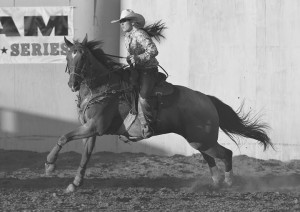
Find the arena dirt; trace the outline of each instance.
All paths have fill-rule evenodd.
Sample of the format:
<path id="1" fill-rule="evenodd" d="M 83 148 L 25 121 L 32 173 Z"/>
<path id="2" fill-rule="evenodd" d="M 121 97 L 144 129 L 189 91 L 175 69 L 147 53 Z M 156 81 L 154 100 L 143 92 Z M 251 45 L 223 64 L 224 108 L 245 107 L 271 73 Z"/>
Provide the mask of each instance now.
<path id="1" fill-rule="evenodd" d="M 60 154 L 57 163 L 57 169 L 53 176 L 47 178 L 44 174 L 44 164 L 47 153 L 39 153 L 24 151 L 10 151 L 0 150 L 0 211 L 173 211 L 252 211 L 300 211 L 300 161 L 283 162 L 275 160 L 260 160 L 244 156 L 235 156 L 233 162 L 235 177 L 235 183 L 231 188 L 223 187 L 217 189 L 212 187 L 212 183 L 207 165 L 200 154 L 188 157 L 176 155 L 171 157 L 165 157 L 152 155 L 125 153 L 118 154 L 105 152 L 93 154 L 86 175 L 86 179 L 83 186 L 73 194 L 65 194 L 64 190 L 73 179 L 80 160 L 80 154 L 72 152 Z M 220 168 L 224 168 L 221 161 L 217 161 Z"/>

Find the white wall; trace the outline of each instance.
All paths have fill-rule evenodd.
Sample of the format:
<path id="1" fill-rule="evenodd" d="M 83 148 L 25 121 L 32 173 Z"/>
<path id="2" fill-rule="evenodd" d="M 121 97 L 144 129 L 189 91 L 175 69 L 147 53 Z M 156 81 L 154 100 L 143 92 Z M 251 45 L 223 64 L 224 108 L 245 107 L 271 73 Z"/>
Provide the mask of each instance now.
<path id="1" fill-rule="evenodd" d="M 67 84 L 68 76 L 65 72 L 65 64 L 24 64 L 6 65 L 0 64 L 0 148 L 9 149 L 22 149 L 36 151 L 50 151 L 57 141 L 58 137 L 71 130 L 79 125 L 77 118 L 76 105 L 75 101 L 76 97 L 76 93 L 72 93 Z M 75 39 L 83 39 L 87 32 L 89 39 L 102 39 L 105 41 L 104 46 L 105 51 L 115 54 L 119 54 L 119 28 L 115 27 L 108 30 L 106 26 L 111 23 L 106 20 L 119 15 L 119 8 L 120 2 L 117 0 L 104 1 L 97 0 L 93 1 L 77 0 L 0 0 L 1 7 L 65 6 L 74 6 L 74 23 Z M 82 146 L 81 142 L 75 141 L 65 146 L 64 151 L 71 151 L 69 150 L 81 151 Z M 104 150 L 113 150 L 109 142 L 116 143 L 116 137 L 106 137 L 99 140 L 104 140 Z M 107 148 L 105 142 L 109 143 Z"/>
<path id="2" fill-rule="evenodd" d="M 225 136 L 221 134 L 219 141 L 234 151 L 234 154 L 245 154 L 259 158 L 274 158 L 283 160 L 300 159 L 300 145 L 299 136 L 297 132 L 300 127 L 299 117 L 300 113 L 299 83 L 300 73 L 300 40 L 300 2 L 296 0 L 285 1 L 279 0 L 206 0 L 202 1 L 196 0 L 166 0 L 162 1 L 156 0 L 122 0 L 121 9 L 130 8 L 144 15 L 149 24 L 161 19 L 166 22 L 168 29 L 165 34 L 167 39 L 158 45 L 160 53 L 158 58 L 163 67 L 169 71 L 170 75 L 169 81 L 175 84 L 180 84 L 217 97 L 236 109 L 245 101 L 245 113 L 251 109 L 256 113 L 263 114 L 262 119 L 271 125 L 270 136 L 278 151 L 269 150 L 263 153 L 261 147 L 251 140 L 241 140 L 240 150 Z M 179 137 L 176 141 L 183 140 Z"/>
<path id="3" fill-rule="evenodd" d="M 61 135 L 68 132 L 79 125 L 77 118 L 76 107 L 76 93 L 72 93 L 67 85 L 68 75 L 64 73 L 65 68 L 65 64 L 26 64 L 6 65 L 0 64 L 0 148 L 7 149 L 14 149 L 29 150 L 43 152 L 50 151 Z M 120 15 L 120 0 L 56 0 L 52 1 L 44 0 L 0 0 L 0 6 L 5 7 L 59 6 L 74 6 L 74 25 L 75 39 L 82 40 L 87 32 L 89 41 L 90 39 L 104 40 L 104 49 L 106 53 L 118 55 L 119 53 L 120 28 L 118 24 L 110 24 L 111 20 L 118 18 Z M 131 152 L 144 152 L 150 154 L 170 155 L 175 153 L 184 154 L 188 153 L 189 146 L 184 145 L 184 147 L 179 149 L 175 146 L 169 147 L 165 140 L 152 143 L 151 141 L 145 141 L 133 144 L 126 144 L 118 140 L 118 136 L 105 136 L 96 138 L 98 141 L 94 151 Z M 82 146 L 81 141 L 74 141 L 64 146 L 63 151 L 74 151 L 81 152 Z M 168 139 L 173 139 L 172 134 Z"/>
<path id="4" fill-rule="evenodd" d="M 219 98 L 236 109 L 245 101 L 245 112 L 251 110 L 263 114 L 262 119 L 271 125 L 270 136 L 278 151 L 269 150 L 265 152 L 252 140 L 242 138 L 240 150 L 225 136 L 221 133 L 219 141 L 234 151 L 235 155 L 242 154 L 265 159 L 271 158 L 284 160 L 299 159 L 300 143 L 298 134 L 300 109 L 298 80 L 300 76 L 299 44 L 300 30 L 300 2 L 296 0 L 283 1 L 279 0 L 159 0 L 115 0 L 111 1 L 101 0 L 0 0 L 0 6 L 60 6 L 71 5 L 76 7 L 74 12 L 75 38 L 82 39 L 87 32 L 90 39 L 102 39 L 105 43 L 104 48 L 107 53 L 125 55 L 124 47 L 118 24 L 110 24 L 110 20 L 118 18 L 121 9 L 130 8 L 144 15 L 148 24 L 161 19 L 166 23 L 168 28 L 165 33 L 167 39 L 158 44 L 160 64 L 171 74 L 168 79 L 171 83 L 183 85 Z M 68 77 L 64 72 L 65 64 L 0 65 L 0 148 L 11 149 L 24 149 L 38 151 L 49 151 L 60 135 L 78 126 L 74 100 L 75 96 L 67 86 Z M 190 155 L 194 152 L 181 137 L 171 134 L 152 138 L 136 144 L 125 144 L 117 140 L 116 136 L 105 136 L 97 140 L 96 151 L 108 151 L 119 152 L 126 151 L 165 155 L 178 154 Z M 65 151 L 73 150 L 81 151 L 81 142 L 75 141 L 63 147 Z M 121 39 L 121 49 L 119 54 L 119 43 Z"/>

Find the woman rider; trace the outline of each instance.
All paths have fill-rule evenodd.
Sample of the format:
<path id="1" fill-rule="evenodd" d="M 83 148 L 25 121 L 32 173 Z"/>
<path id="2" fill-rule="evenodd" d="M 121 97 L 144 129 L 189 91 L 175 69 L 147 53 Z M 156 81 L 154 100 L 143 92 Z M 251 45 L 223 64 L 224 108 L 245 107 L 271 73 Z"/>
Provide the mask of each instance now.
<path id="1" fill-rule="evenodd" d="M 158 22 L 149 26 L 145 27 L 145 20 L 143 16 L 129 9 L 126 9 L 121 12 L 120 19 L 112 21 L 111 23 L 119 22 L 122 30 L 125 32 L 125 46 L 127 50 L 128 54 L 127 59 L 128 64 L 133 65 L 139 74 L 139 83 L 140 87 L 138 103 L 138 118 L 141 124 L 143 137 L 147 138 L 153 135 L 153 131 L 151 127 L 150 127 L 154 120 L 153 119 L 152 109 L 149 102 L 150 95 L 154 87 L 156 74 L 158 71 L 158 62 L 155 57 L 159 54 L 156 46 L 151 37 L 156 38 L 159 42 L 159 37 L 163 37 L 160 32 L 165 28 L 164 24 Z"/>

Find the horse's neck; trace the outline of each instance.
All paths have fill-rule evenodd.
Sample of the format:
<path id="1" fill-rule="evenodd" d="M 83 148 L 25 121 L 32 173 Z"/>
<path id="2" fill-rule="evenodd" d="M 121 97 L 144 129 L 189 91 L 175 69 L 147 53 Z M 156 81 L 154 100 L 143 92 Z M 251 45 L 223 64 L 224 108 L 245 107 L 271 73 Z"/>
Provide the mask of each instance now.
<path id="1" fill-rule="evenodd" d="M 88 73 L 85 80 L 88 85 L 91 89 L 94 89 L 102 85 L 107 83 L 109 79 L 110 75 L 110 70 L 103 65 L 90 53 L 90 55 L 89 59 L 90 65 L 88 69 Z"/>
<path id="2" fill-rule="evenodd" d="M 94 90 L 102 86 L 107 84 L 109 81 L 109 76 L 107 75 L 99 77 L 93 76 L 91 76 L 85 79 L 85 84 L 92 90 Z"/>
<path id="3" fill-rule="evenodd" d="M 86 70 L 88 71 L 82 84 L 80 89 L 79 96 L 79 100 L 83 100 L 91 97 L 94 95 L 98 95 L 106 91 L 111 90 L 117 90 L 121 88 L 123 86 L 121 82 L 122 76 L 122 74 L 118 74 L 115 72 L 110 70 L 102 64 L 90 53 L 89 61 L 90 65 L 88 69 Z"/>
<path id="4" fill-rule="evenodd" d="M 82 83 L 80 87 L 79 93 L 79 97 L 82 101 L 83 100 L 88 97 L 92 95 L 93 93 L 92 89 L 90 89 L 90 88 L 87 84 L 83 83 Z"/>
<path id="5" fill-rule="evenodd" d="M 110 74 L 105 76 L 100 77 L 102 78 L 100 79 L 95 78 L 92 82 L 87 80 L 84 80 L 80 88 L 79 94 L 81 99 L 83 99 L 95 94 L 98 94 L 102 92 L 106 91 L 110 89 L 117 89 L 121 88 L 120 77 L 117 75 L 113 73 Z"/>

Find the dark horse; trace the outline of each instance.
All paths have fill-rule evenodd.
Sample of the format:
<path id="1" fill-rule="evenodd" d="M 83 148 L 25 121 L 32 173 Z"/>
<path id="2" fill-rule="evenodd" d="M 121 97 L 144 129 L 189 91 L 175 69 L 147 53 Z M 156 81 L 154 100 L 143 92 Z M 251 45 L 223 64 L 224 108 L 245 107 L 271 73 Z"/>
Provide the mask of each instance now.
<path id="1" fill-rule="evenodd" d="M 140 133 L 138 126 L 138 120 L 130 113 L 132 106 L 129 100 L 133 91 L 128 80 L 124 76 L 126 72 L 123 68 L 122 64 L 115 62 L 109 56 L 105 54 L 101 48 L 101 42 L 97 41 L 87 41 L 87 35 L 81 43 L 76 40 L 73 44 L 65 38 L 65 42 L 69 49 L 67 53 L 67 70 L 70 75 L 68 84 L 73 92 L 79 91 L 78 100 L 78 108 L 79 116 L 82 126 L 60 137 L 56 145 L 49 154 L 47 158 L 46 169 L 46 174 L 51 173 L 54 169 L 58 154 L 63 145 L 72 140 L 79 139 L 83 139 L 85 146 L 84 150 L 78 171 L 73 182 L 68 186 L 67 191 L 72 192 L 82 184 L 87 164 L 94 147 L 96 136 L 100 136 L 105 134 L 124 135 L 128 137 L 139 137 Z M 268 126 L 257 119 L 254 120 L 249 117 L 249 113 L 243 115 L 235 111 L 230 107 L 215 97 L 207 95 L 182 86 L 173 85 L 169 84 L 174 90 L 173 94 L 160 97 L 163 104 L 157 113 L 157 119 L 155 127 L 155 135 L 159 135 L 169 133 L 175 133 L 184 137 L 193 148 L 200 151 L 207 162 L 210 169 L 214 185 L 219 185 L 224 181 L 225 185 L 232 185 L 233 178 L 232 165 L 232 151 L 220 145 L 217 141 L 220 127 L 234 142 L 234 135 L 255 139 L 263 145 L 265 149 L 272 144 L 268 136 L 265 131 Z M 216 165 L 215 158 L 221 159 L 225 165 L 225 178 L 222 178 L 220 173 Z"/>

